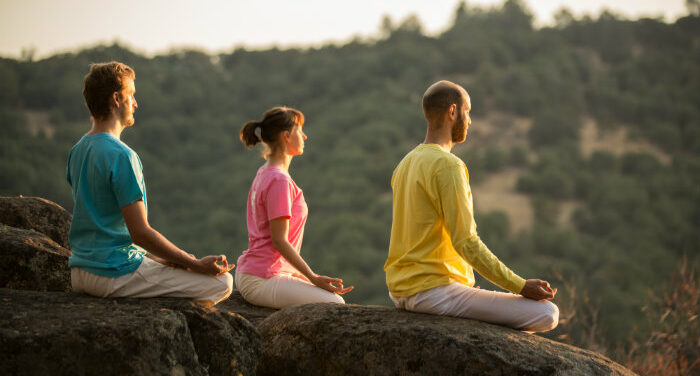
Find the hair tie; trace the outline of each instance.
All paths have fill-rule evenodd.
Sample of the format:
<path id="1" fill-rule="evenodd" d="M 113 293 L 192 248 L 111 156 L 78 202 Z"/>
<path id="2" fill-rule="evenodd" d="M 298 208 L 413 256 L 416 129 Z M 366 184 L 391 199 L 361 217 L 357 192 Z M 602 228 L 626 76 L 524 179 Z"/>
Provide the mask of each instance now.
<path id="1" fill-rule="evenodd" d="M 262 122 L 256 122 L 254 125 L 253 132 L 256 137 L 261 141 L 262 141 Z M 259 133 L 258 131 L 259 128 Z"/>

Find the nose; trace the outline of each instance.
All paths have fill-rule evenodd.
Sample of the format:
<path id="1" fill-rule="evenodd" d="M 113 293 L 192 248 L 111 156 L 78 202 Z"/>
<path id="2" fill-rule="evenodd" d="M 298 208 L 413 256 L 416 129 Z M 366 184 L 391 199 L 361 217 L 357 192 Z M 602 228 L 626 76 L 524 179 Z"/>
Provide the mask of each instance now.
<path id="1" fill-rule="evenodd" d="M 133 106 L 134 108 L 138 108 L 138 105 L 136 99 L 134 98 L 133 102 Z"/>
<path id="2" fill-rule="evenodd" d="M 305 141 L 307 139 L 307 135 L 302 131 L 302 136 Z"/>

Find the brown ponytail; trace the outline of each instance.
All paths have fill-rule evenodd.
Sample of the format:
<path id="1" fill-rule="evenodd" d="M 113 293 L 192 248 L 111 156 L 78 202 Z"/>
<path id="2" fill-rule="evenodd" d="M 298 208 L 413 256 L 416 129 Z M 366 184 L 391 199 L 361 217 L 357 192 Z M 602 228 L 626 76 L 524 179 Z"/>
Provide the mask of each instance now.
<path id="1" fill-rule="evenodd" d="M 251 147 L 257 145 L 261 141 L 255 132 L 257 127 L 259 127 L 261 123 L 257 121 L 249 121 L 245 123 L 240 132 L 240 138 L 243 144 L 247 147 Z"/>
<path id="2" fill-rule="evenodd" d="M 273 107 L 265 112 L 261 121 L 249 121 L 245 123 L 240 132 L 240 138 L 243 144 L 247 147 L 251 147 L 256 145 L 260 142 L 264 143 L 267 149 L 263 154 L 265 158 L 276 149 L 279 136 L 283 131 L 291 131 L 296 126 L 303 126 L 305 119 L 303 114 L 298 110 L 287 107 Z M 255 133 L 258 126 L 260 129 L 260 137 Z"/>

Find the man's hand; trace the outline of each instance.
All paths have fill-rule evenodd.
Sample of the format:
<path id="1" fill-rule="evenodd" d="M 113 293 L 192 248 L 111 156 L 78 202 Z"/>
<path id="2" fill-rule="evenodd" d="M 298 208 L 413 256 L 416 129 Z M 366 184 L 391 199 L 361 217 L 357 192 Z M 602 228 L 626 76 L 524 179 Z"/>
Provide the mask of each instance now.
<path id="1" fill-rule="evenodd" d="M 351 286 L 344 288 L 342 283 L 342 279 L 334 278 L 329 277 L 320 275 L 316 275 L 310 280 L 313 284 L 323 289 L 336 294 L 342 295 L 353 290 L 355 286 Z"/>
<path id="2" fill-rule="evenodd" d="M 225 273 L 233 269 L 236 266 L 233 264 L 228 264 L 227 260 L 225 255 L 221 255 L 217 256 L 206 256 L 200 259 L 196 259 L 190 267 L 192 271 L 215 276 Z"/>
<path id="3" fill-rule="evenodd" d="M 536 279 L 528 279 L 525 284 L 520 294 L 525 297 L 530 299 L 537 300 L 549 300 L 553 298 L 556 294 L 557 290 L 556 288 L 552 289 L 550 285 L 547 281 Z"/>

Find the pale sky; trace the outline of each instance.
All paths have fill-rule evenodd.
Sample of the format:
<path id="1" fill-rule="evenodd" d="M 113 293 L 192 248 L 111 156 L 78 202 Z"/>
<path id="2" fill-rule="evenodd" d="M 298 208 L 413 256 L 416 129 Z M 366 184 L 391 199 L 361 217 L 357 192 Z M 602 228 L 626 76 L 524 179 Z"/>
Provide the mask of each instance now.
<path id="1" fill-rule="evenodd" d="M 265 1 L 213 0 L 188 1 L 182 0 L 0 0 L 0 56 L 18 58 L 23 48 L 32 47 L 36 52 L 35 57 L 42 58 L 57 53 L 117 41 L 139 52 L 150 55 L 166 52 L 173 48 L 196 48 L 212 53 L 229 51 L 238 46 L 257 48 L 319 45 L 329 42 L 345 42 L 356 36 L 371 37 L 377 35 L 383 15 L 389 15 L 396 23 L 411 14 L 417 14 L 427 33 L 437 33 L 448 27 L 459 0 L 357 0 L 351 1 L 317 0 L 269 0 Z M 585 14 L 598 15 L 603 8 L 632 19 L 642 16 L 661 17 L 670 22 L 687 13 L 684 0 L 525 0 L 540 25 L 550 24 L 555 11 L 565 6 L 578 16 Z M 471 0 L 466 2 L 471 6 L 492 6 L 502 4 L 502 0 Z"/>

